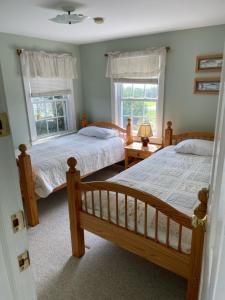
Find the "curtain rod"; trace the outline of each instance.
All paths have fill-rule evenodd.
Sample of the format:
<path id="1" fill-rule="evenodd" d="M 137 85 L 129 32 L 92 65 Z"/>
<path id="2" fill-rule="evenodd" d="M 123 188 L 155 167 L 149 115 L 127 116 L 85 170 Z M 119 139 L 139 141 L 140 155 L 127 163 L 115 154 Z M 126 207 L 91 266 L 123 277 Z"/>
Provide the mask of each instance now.
<path id="1" fill-rule="evenodd" d="M 16 51 L 19 56 L 24 50 L 24 49 L 17 48 Z M 165 46 L 167 53 L 170 49 L 170 48 L 168 45 L 166 48 Z M 107 57 L 108 57 L 108 53 L 105 53 L 104 56 Z"/>
<path id="2" fill-rule="evenodd" d="M 165 46 L 167 53 L 170 49 L 170 48 L 168 45 L 166 48 Z M 105 53 L 104 56 L 107 57 L 108 57 L 108 53 Z"/>

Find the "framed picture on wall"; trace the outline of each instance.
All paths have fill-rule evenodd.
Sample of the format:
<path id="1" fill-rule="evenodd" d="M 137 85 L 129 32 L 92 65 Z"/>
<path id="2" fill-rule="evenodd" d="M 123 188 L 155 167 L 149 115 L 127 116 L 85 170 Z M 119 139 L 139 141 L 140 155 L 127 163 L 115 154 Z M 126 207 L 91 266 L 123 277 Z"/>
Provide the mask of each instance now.
<path id="1" fill-rule="evenodd" d="M 197 73 L 210 72 L 221 72 L 222 68 L 223 60 L 223 54 L 210 54 L 212 55 L 197 56 L 196 61 L 196 71 Z"/>
<path id="2" fill-rule="evenodd" d="M 218 77 L 214 77 L 216 78 L 195 78 L 194 81 L 194 89 L 193 93 L 196 94 L 209 94 L 207 95 L 217 94 L 219 93 L 220 85 L 220 78 Z"/>

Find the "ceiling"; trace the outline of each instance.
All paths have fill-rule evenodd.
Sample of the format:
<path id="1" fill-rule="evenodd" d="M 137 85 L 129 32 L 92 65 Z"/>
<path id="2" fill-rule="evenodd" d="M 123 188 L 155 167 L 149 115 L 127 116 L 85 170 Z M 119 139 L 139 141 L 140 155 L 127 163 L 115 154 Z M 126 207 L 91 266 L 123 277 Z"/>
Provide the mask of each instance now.
<path id="1" fill-rule="evenodd" d="M 214 25 L 225 24 L 225 0 L 140 0 L 136 1 L 132 0 L 81 0 L 75 1 L 41 0 L 0 0 L 0 31 L 2 32 L 34 37 L 66 42 L 71 42 L 75 44 L 81 44 L 126 37 L 176 30 Z M 47 20 L 61 13 L 60 7 L 73 4 L 77 7 L 77 12 L 93 17 L 101 16 L 105 18 L 104 24 L 100 25 L 95 24 L 92 19 L 86 20 L 82 23 L 71 25 L 64 25 L 51 22 Z"/>

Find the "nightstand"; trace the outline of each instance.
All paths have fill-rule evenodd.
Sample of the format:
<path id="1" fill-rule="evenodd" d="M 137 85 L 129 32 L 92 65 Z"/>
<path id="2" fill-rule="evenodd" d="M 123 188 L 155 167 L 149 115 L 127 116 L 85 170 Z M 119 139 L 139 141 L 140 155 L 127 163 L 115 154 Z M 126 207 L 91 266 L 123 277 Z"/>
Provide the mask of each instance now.
<path id="1" fill-rule="evenodd" d="M 150 156 L 162 148 L 162 145 L 152 144 L 148 144 L 148 146 L 147 147 L 143 147 L 141 142 L 135 142 L 127 146 L 125 146 L 125 169 L 129 168 L 130 167 L 140 161 Z"/>

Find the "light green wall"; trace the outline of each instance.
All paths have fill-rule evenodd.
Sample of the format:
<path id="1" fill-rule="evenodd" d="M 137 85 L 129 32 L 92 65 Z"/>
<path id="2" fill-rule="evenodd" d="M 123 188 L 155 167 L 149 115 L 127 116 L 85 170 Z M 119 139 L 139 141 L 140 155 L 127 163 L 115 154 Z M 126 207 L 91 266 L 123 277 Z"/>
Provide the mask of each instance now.
<path id="1" fill-rule="evenodd" d="M 224 43 L 225 33 L 225 25 L 211 27 L 164 33 L 90 44 L 78 46 L 71 44 L 57 42 L 2 33 L 0 33 L 0 62 L 5 91 L 6 102 L 7 102 L 13 137 L 14 145 L 16 147 L 21 143 L 29 144 L 29 128 L 26 110 L 26 106 L 21 75 L 19 59 L 16 53 L 16 48 L 23 48 L 30 49 L 72 53 L 78 60 L 78 67 L 79 79 L 74 81 L 77 124 L 79 124 L 80 116 L 81 112 L 86 112 L 90 120 L 110 120 L 111 116 L 111 111 L 110 80 L 105 78 L 106 60 L 104 53 L 110 51 L 122 51 L 142 49 L 163 46 L 170 46 L 171 50 L 168 54 L 167 61 L 165 91 L 164 120 L 173 120 L 175 131 L 192 130 L 213 130 L 215 121 L 217 102 L 217 96 L 209 96 L 193 95 L 193 78 L 199 76 L 215 76 L 219 75 L 215 73 L 201 74 L 195 74 L 195 61 L 196 55 L 222 52 Z"/>
<path id="2" fill-rule="evenodd" d="M 195 64 L 197 55 L 223 52 L 224 41 L 225 37 L 225 25 L 210 27 L 157 34 L 109 41 L 84 45 L 80 46 L 82 73 L 82 85 L 84 106 L 84 110 L 92 120 L 108 120 L 111 118 L 110 89 L 110 80 L 105 78 L 106 60 L 104 53 L 111 51 L 125 51 L 142 49 L 163 46 L 171 46 L 167 59 L 165 89 L 164 116 L 164 121 L 173 120 L 175 131 L 192 130 L 213 130 L 215 121 L 218 96 L 198 95 L 193 95 L 193 78 L 207 76 L 218 76 L 218 73 L 198 74 L 195 73 Z"/>
<path id="3" fill-rule="evenodd" d="M 29 144 L 30 139 L 29 136 L 29 128 L 23 86 L 21 75 L 19 58 L 16 52 L 16 48 L 22 48 L 36 50 L 43 50 L 53 52 L 63 52 L 70 53 L 78 58 L 78 72 L 80 75 L 80 58 L 78 46 L 70 44 L 50 41 L 39 39 L 13 35 L 11 34 L 0 33 L 0 61 L 5 90 L 6 101 L 7 103 L 13 138 L 15 148 L 21 143 Z M 74 89 L 76 97 L 75 101 L 76 106 L 77 122 L 79 122 L 81 110 L 83 110 L 81 96 L 81 85 L 80 78 L 74 81 Z"/>

